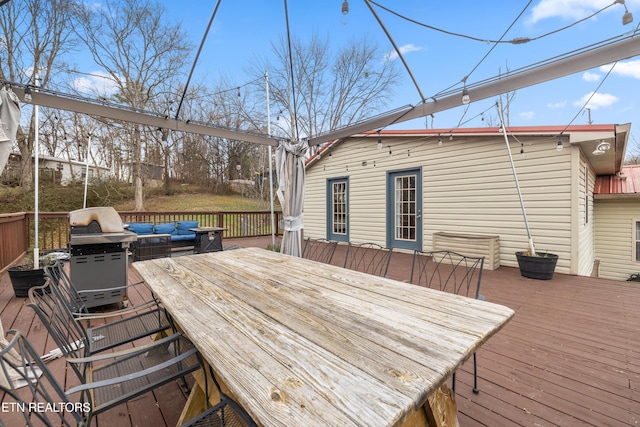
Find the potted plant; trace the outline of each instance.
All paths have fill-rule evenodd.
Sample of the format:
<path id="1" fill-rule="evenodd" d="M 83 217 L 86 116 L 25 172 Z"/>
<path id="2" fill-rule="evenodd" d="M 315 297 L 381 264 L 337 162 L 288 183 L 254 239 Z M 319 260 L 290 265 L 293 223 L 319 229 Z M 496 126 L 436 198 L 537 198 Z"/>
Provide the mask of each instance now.
<path id="1" fill-rule="evenodd" d="M 524 277 L 541 280 L 548 280 L 552 279 L 558 258 L 558 255 L 546 252 L 533 252 L 530 250 L 525 251 L 516 252 L 516 256 L 522 277 Z"/>
<path id="2" fill-rule="evenodd" d="M 15 297 L 27 297 L 29 289 L 36 286 L 41 286 L 45 284 L 44 269 L 45 266 L 54 264 L 58 258 L 57 254 L 53 253 L 47 254 L 39 258 L 39 268 L 34 268 L 33 250 L 29 250 L 24 258 L 22 264 L 8 268 L 8 272 L 14 291 Z"/>

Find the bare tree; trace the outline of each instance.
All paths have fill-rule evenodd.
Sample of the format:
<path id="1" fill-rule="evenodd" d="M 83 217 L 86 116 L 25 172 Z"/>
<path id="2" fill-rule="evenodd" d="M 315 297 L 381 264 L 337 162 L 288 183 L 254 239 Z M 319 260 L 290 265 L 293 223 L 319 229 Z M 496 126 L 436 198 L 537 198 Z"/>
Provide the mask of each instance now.
<path id="1" fill-rule="evenodd" d="M 2 46 L 0 46 L 0 78 L 14 82 L 24 83 L 35 86 L 47 87 L 57 70 L 63 56 L 75 46 L 71 28 L 71 8 L 72 0 L 23 0 L 9 2 L 0 8 L 0 25 L 2 33 Z M 33 173 L 32 156 L 34 148 L 35 128 L 38 124 L 32 109 L 27 132 L 19 132 L 17 142 L 22 159 L 21 164 L 22 173 L 21 182 L 24 191 L 33 189 Z"/>
<path id="2" fill-rule="evenodd" d="M 292 40 L 293 74 L 293 89 L 289 63 L 288 42 L 283 38 L 272 47 L 278 61 L 276 65 L 265 61 L 252 68 L 251 73 L 257 77 L 269 70 L 272 109 L 282 117 L 295 118 L 296 124 L 290 121 L 276 121 L 275 126 L 280 133 L 293 139 L 308 137 L 332 130 L 361 120 L 375 113 L 389 101 L 394 87 L 398 84 L 399 74 L 393 61 L 383 55 L 368 37 L 352 40 L 334 56 L 331 51 L 329 42 L 314 35 L 307 44 L 297 39 Z"/>
<path id="3" fill-rule="evenodd" d="M 171 82 L 184 68 L 190 49 L 187 37 L 179 25 L 175 25 L 165 22 L 166 10 L 155 2 L 132 0 L 109 0 L 100 9 L 88 4 L 79 4 L 77 10 L 80 24 L 78 33 L 90 51 L 95 62 L 109 74 L 110 78 L 118 89 L 117 99 L 135 109 L 148 109 L 152 100 L 160 92 L 167 91 L 166 82 Z M 136 210 L 143 210 L 142 177 L 141 163 L 144 159 L 142 132 L 142 127 L 132 124 L 129 145 L 132 158 Z"/>

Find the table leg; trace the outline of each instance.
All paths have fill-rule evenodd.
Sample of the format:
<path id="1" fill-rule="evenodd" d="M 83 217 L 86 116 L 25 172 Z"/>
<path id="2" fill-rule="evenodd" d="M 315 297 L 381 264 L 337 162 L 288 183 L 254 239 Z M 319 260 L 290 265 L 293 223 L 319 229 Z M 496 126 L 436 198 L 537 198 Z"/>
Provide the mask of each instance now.
<path id="1" fill-rule="evenodd" d="M 211 378 L 207 378 L 209 404 L 207 404 L 207 395 L 205 392 L 205 380 L 203 370 L 199 370 L 193 373 L 193 375 L 195 381 L 181 414 L 177 425 L 179 426 L 198 415 L 211 406 L 217 404 L 220 400 L 218 392 Z"/>
<path id="2" fill-rule="evenodd" d="M 429 396 L 424 406 L 425 415 L 427 416 L 428 425 L 436 427 L 459 427 L 459 422 L 457 416 L 457 406 L 454 393 L 448 388 L 446 384 L 442 384 L 442 386 Z"/>

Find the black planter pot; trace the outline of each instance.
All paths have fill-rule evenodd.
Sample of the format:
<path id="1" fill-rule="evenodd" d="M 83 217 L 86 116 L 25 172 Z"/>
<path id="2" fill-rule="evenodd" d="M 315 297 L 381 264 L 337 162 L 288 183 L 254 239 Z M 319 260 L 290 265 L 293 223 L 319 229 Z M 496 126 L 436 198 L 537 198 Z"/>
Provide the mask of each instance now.
<path id="1" fill-rule="evenodd" d="M 527 255 L 523 252 L 516 252 L 517 259 L 521 274 L 524 277 L 541 280 L 548 280 L 552 279 L 559 255 L 548 253 L 538 253 L 534 256 Z"/>
<path id="2" fill-rule="evenodd" d="M 16 267 L 10 267 L 8 270 L 9 275 L 14 291 L 16 297 L 27 297 L 29 289 L 32 287 L 44 285 L 45 281 L 44 273 L 44 269 L 25 269 L 20 266 Z"/>

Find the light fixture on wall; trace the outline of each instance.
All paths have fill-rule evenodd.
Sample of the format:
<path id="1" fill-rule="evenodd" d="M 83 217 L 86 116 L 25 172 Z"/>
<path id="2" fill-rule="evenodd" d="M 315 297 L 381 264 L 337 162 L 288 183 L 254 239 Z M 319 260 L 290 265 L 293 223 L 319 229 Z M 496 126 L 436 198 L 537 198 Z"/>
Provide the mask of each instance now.
<path id="1" fill-rule="evenodd" d="M 559 137 L 556 148 L 557 151 L 562 151 L 564 147 L 563 148 L 562 138 L 560 135 Z"/>
<path id="2" fill-rule="evenodd" d="M 611 144 L 608 142 L 603 140 L 598 144 L 596 148 L 592 153 L 594 155 L 602 155 L 606 153 L 611 147 Z"/>

